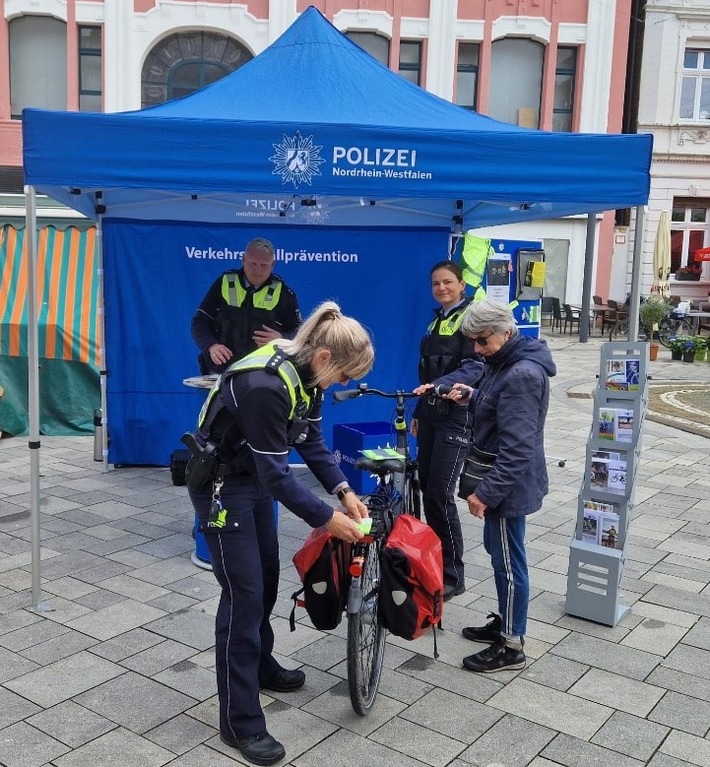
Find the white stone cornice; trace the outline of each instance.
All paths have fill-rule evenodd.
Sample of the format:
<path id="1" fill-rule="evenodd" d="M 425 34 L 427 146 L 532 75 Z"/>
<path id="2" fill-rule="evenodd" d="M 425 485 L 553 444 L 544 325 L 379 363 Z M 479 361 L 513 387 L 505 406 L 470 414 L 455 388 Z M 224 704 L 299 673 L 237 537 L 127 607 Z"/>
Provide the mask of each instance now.
<path id="1" fill-rule="evenodd" d="M 545 44 L 549 43 L 552 25 L 547 19 L 537 17 L 515 16 L 502 16 L 493 21 L 492 36 L 493 41 L 506 37 L 513 36 L 529 38 Z"/>
<path id="2" fill-rule="evenodd" d="M 8 20 L 27 14 L 34 14 L 51 16 L 66 22 L 67 18 L 67 13 L 66 0 L 5 0 L 4 7 L 5 18 Z"/>
<path id="3" fill-rule="evenodd" d="M 344 10 L 337 13 L 333 19 L 333 24 L 341 31 L 365 31 L 378 33 L 386 37 L 391 40 L 393 28 L 393 17 L 383 11 L 374 11 L 361 9 L 357 10 Z"/>

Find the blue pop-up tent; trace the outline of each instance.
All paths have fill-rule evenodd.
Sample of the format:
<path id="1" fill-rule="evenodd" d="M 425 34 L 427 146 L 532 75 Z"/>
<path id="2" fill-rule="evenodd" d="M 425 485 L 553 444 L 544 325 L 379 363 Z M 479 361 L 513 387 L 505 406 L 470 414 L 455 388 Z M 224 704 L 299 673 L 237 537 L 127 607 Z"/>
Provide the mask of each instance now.
<path id="1" fill-rule="evenodd" d="M 384 387 L 415 385 L 416 336 L 432 308 L 427 288 L 428 267 L 447 255 L 449 232 L 483 226 L 635 206 L 648 201 L 651 136 L 550 133 L 504 124 L 460 108 L 409 83 L 375 61 L 332 26 L 315 8 L 309 8 L 275 43 L 231 75 L 186 98 L 135 112 L 108 114 L 25 110 L 23 117 L 24 169 L 30 187 L 99 220 L 104 232 L 108 405 L 113 463 L 165 463 L 196 402 L 181 384 L 182 377 L 195 373 L 195 350 L 188 336 L 189 317 L 214 278 L 254 233 L 271 237 L 284 255 L 276 269 L 296 288 L 305 312 L 320 298 L 334 297 L 374 330 L 380 364 L 372 378 Z M 357 262 L 346 267 L 340 256 L 356 252 Z M 171 431 L 164 426 L 177 420 L 181 426 Z"/>

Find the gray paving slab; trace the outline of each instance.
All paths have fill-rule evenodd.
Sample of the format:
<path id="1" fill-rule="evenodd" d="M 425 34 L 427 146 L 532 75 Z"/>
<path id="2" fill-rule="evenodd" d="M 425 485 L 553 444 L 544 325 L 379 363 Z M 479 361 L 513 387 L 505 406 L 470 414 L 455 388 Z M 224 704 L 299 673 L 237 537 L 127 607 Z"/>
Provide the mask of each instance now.
<path id="1" fill-rule="evenodd" d="M 622 589 L 631 610 L 614 628 L 565 615 L 566 567 L 594 402 L 567 395 L 592 392 L 598 367 L 599 341 L 586 344 L 556 334 L 548 339 L 560 369 L 552 384 L 546 439 L 551 490 L 540 513 L 530 517 L 527 536 L 532 579 L 525 671 L 478 676 L 461 669 L 461 658 L 473 649 L 460 635 L 462 626 L 479 624 L 497 606 L 491 570 L 481 539 L 482 526 L 461 507 L 468 591 L 448 604 L 436 661 L 430 639 L 388 641 L 380 695 L 369 717 L 353 714 L 346 687 L 345 623 L 332 632 L 316 632 L 301 614 L 296 633 L 289 632 L 290 597 L 298 580 L 290 559 L 308 533 L 302 521 L 281 508 L 282 582 L 275 611 L 276 657 L 284 666 L 305 668 L 307 684 L 298 692 L 261 695 L 269 729 L 287 745 L 287 765 L 305 767 L 350 761 L 406 767 L 593 766 L 648 764 L 652 767 L 710 766 L 710 712 L 710 459 L 707 439 L 646 420 Z M 0 439 L 0 741 L 23 748 L 14 758 L 35 767 L 134 766 L 225 767 L 244 761 L 219 741 L 213 643 L 218 587 L 211 574 L 190 562 L 192 515 L 184 487 L 173 487 L 166 468 L 126 467 L 105 474 L 93 459 L 92 437 L 42 438 L 42 594 L 54 612 L 32 613 L 29 461 L 23 441 Z M 651 364 L 655 381 L 688 376 L 694 367 L 662 361 Z M 303 469 L 295 470 L 317 491 L 317 481 Z M 568 463 L 560 468 L 553 456 L 563 456 Z"/>

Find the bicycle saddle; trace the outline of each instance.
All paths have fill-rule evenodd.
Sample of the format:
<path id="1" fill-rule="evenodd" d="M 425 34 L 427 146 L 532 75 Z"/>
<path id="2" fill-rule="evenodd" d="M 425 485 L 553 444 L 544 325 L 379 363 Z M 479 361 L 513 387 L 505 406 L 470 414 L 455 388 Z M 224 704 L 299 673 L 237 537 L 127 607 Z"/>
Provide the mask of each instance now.
<path id="1" fill-rule="evenodd" d="M 384 475 L 390 473 L 400 473 L 404 471 L 404 461 L 396 458 L 377 459 L 373 459 L 362 457 L 358 457 L 355 462 L 355 468 L 365 470 L 377 475 Z"/>

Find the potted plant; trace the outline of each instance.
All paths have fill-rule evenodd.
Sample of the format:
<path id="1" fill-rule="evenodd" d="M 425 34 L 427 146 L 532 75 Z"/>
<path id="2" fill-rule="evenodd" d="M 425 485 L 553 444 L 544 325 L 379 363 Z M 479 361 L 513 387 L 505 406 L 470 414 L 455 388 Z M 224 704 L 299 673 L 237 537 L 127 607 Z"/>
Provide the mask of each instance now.
<path id="1" fill-rule="evenodd" d="M 658 296 L 654 296 L 642 302 L 639 307 L 639 313 L 640 321 L 650 342 L 649 353 L 650 360 L 656 360 L 659 348 L 658 344 L 654 342 L 654 327 L 658 325 L 667 315 L 669 310 L 669 305 L 665 300 Z"/>
<path id="2" fill-rule="evenodd" d="M 706 356 L 707 344 L 707 338 L 703 336 L 697 335 L 693 337 L 695 347 L 695 352 L 694 359 L 697 361 L 701 361 L 705 360 Z"/>
<path id="3" fill-rule="evenodd" d="M 687 281 L 696 281 L 700 280 L 701 272 L 702 270 L 700 265 L 692 264 L 691 265 L 679 267 L 674 274 L 676 280 Z"/>
<path id="4" fill-rule="evenodd" d="M 682 360 L 686 345 L 687 336 L 674 336 L 668 339 L 668 345 L 671 351 L 671 360 Z"/>
<path id="5" fill-rule="evenodd" d="M 694 337 L 688 336 L 685 340 L 685 347 L 683 353 L 683 362 L 687 362 L 692 363 L 695 359 L 695 344 Z"/>

